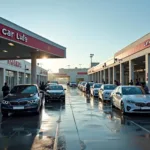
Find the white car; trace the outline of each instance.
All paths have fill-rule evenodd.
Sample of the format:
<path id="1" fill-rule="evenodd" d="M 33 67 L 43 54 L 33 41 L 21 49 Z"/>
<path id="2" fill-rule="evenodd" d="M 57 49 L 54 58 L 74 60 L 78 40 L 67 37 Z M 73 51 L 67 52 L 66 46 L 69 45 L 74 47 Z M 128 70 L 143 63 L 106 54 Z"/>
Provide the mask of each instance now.
<path id="1" fill-rule="evenodd" d="M 103 84 L 99 90 L 99 98 L 103 101 L 108 100 L 106 101 L 110 101 L 110 97 L 111 93 L 116 87 L 116 85 L 110 84 Z"/>
<path id="2" fill-rule="evenodd" d="M 102 84 L 100 83 L 96 83 L 91 87 L 90 91 L 91 95 L 95 97 L 99 97 L 98 96 L 99 89 L 100 89 Z"/>
<path id="3" fill-rule="evenodd" d="M 112 106 L 114 106 L 120 109 L 122 113 L 122 114 L 129 113 L 150 113 L 150 96 L 148 93 L 147 96 L 140 86 L 119 86 L 112 92 L 111 96 Z"/>
<path id="4" fill-rule="evenodd" d="M 82 82 L 80 88 L 81 91 L 83 91 L 84 87 L 86 83 L 87 82 Z"/>

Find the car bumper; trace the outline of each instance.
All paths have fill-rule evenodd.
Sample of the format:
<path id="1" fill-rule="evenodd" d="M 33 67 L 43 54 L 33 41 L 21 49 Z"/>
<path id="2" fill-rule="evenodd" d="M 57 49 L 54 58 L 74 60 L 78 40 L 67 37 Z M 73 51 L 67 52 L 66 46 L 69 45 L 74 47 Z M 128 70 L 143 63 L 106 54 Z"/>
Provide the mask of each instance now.
<path id="1" fill-rule="evenodd" d="M 47 103 L 53 101 L 60 101 L 65 100 L 65 95 L 59 96 L 51 96 L 45 95 L 45 100 Z"/>
<path id="2" fill-rule="evenodd" d="M 37 104 L 32 105 L 28 106 L 11 106 L 2 104 L 1 107 L 1 111 L 6 112 L 20 112 L 18 113 L 23 112 L 37 112 L 38 108 L 39 110 L 39 105 Z"/>
<path id="3" fill-rule="evenodd" d="M 150 113 L 150 107 L 141 107 L 133 105 L 127 104 L 125 107 L 126 112 L 129 113 Z"/>

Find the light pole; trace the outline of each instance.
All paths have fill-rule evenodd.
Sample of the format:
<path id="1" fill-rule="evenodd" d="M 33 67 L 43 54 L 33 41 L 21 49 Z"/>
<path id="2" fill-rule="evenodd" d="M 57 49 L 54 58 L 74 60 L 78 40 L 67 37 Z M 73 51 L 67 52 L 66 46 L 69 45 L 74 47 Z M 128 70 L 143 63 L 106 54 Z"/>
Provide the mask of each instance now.
<path id="1" fill-rule="evenodd" d="M 92 59 L 94 55 L 95 54 L 90 54 L 91 62 L 91 68 L 92 66 Z"/>

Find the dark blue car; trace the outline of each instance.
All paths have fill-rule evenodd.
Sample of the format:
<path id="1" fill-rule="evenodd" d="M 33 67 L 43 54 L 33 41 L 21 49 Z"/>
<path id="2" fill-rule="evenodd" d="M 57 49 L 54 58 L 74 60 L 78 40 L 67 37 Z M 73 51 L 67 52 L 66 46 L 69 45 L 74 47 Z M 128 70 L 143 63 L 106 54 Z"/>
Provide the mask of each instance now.
<path id="1" fill-rule="evenodd" d="M 37 85 L 16 85 L 18 86 L 14 86 L 13 88 L 10 92 L 2 101 L 1 108 L 1 112 L 3 116 L 8 116 L 8 113 L 11 112 L 34 112 L 38 114 L 40 112 L 42 105 L 43 101 L 43 94 L 39 89 Z"/>

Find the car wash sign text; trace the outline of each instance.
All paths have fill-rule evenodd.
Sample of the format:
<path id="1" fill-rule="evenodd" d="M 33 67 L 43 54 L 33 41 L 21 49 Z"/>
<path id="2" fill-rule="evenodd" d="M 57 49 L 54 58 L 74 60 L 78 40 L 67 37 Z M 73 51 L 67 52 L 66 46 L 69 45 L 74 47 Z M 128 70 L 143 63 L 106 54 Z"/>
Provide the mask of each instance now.
<path id="1" fill-rule="evenodd" d="M 13 39 L 15 38 L 15 39 L 23 42 L 27 42 L 28 40 L 27 36 L 25 36 L 25 34 L 12 31 L 8 29 L 4 28 L 1 29 L 2 34 L 9 37 Z"/>

